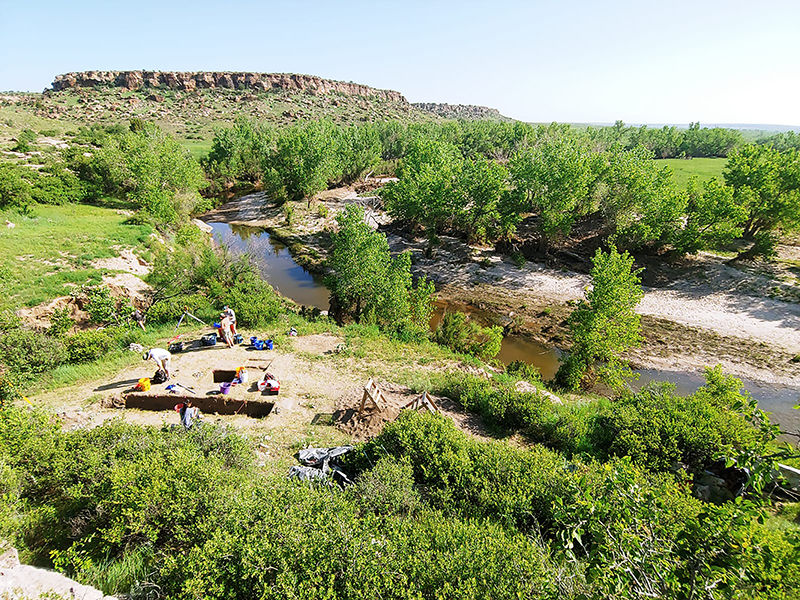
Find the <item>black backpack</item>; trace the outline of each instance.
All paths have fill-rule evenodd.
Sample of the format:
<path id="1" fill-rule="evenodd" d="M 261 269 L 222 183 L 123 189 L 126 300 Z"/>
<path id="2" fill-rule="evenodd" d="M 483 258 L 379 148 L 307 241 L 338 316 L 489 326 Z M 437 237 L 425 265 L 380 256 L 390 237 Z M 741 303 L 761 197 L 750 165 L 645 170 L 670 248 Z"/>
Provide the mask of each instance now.
<path id="1" fill-rule="evenodd" d="M 159 384 L 164 383 L 167 379 L 167 375 L 164 370 L 158 369 L 154 375 L 151 379 L 151 384 Z"/>

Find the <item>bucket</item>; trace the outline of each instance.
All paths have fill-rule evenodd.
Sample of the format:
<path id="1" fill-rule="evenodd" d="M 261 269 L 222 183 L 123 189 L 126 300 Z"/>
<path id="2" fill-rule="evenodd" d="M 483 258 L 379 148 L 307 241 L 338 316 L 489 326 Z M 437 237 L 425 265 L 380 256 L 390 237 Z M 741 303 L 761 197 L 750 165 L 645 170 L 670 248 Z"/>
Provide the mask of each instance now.
<path id="1" fill-rule="evenodd" d="M 221 394 L 226 395 L 230 393 L 231 383 L 232 382 L 224 382 L 220 383 L 220 390 Z"/>
<path id="2" fill-rule="evenodd" d="M 145 377 L 139 379 L 136 388 L 141 391 L 149 391 L 151 387 L 151 383 L 150 378 Z"/>
<path id="3" fill-rule="evenodd" d="M 255 350 L 262 350 L 266 347 L 264 342 L 260 340 L 257 340 L 252 344 Z"/>
<path id="4" fill-rule="evenodd" d="M 265 339 L 264 344 L 267 350 L 272 350 L 273 348 L 273 341 L 271 340 L 266 340 Z"/>

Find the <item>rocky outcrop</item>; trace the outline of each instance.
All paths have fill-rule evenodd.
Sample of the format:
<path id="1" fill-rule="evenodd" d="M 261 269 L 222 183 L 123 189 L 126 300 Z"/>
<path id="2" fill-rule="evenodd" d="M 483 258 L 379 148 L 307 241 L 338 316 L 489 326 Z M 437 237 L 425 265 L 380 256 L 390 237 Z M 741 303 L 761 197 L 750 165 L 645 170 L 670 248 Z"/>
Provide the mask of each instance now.
<path id="1" fill-rule="evenodd" d="M 509 121 L 511 119 L 503 115 L 496 109 L 484 106 L 438 103 L 411 103 L 415 108 L 432 113 L 438 116 L 448 119 L 483 120 L 490 120 Z"/>
<path id="2" fill-rule="evenodd" d="M 52 91 L 58 91 L 76 88 L 87 88 L 103 86 L 123 88 L 133 90 L 147 88 L 189 91 L 216 88 L 259 91 L 276 90 L 303 91 L 318 95 L 337 93 L 353 96 L 376 98 L 396 102 L 407 102 L 401 93 L 395 91 L 375 89 L 365 85 L 330 80 L 308 75 L 241 72 L 171 72 L 149 71 L 89 71 L 57 75 L 52 84 Z"/>

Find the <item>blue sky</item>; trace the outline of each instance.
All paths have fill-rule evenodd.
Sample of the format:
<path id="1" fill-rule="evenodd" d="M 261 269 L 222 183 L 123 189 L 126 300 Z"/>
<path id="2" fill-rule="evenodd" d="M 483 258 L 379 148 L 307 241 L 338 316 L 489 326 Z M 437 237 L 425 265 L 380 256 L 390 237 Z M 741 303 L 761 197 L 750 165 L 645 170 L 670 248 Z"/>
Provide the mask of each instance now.
<path id="1" fill-rule="evenodd" d="M 410 100 L 495 106 L 508 116 L 529 121 L 660 123 L 764 123 L 800 126 L 800 0 L 734 0 L 598 1 L 580 0 L 509 2 L 435 1 L 373 2 L 303 0 L 280 2 L 132 1 L 128 2 L 76 0 L 40 1 L 0 0 L 0 90 L 42 91 L 58 73 L 88 70 L 220 70 L 304 73 L 398 90 Z"/>

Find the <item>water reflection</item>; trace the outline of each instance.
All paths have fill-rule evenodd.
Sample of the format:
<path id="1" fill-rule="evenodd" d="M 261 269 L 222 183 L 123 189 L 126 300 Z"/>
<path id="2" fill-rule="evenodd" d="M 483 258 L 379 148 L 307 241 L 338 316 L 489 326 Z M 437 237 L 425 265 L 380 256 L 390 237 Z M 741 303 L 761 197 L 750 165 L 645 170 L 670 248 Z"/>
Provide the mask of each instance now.
<path id="1" fill-rule="evenodd" d="M 227 246 L 235 253 L 248 253 L 256 263 L 262 276 L 283 295 L 302 305 L 313 306 L 326 311 L 329 307 L 329 294 L 320 277 L 312 275 L 295 262 L 286 246 L 275 240 L 263 229 L 241 225 L 230 225 L 225 223 L 211 222 L 212 234 L 218 242 Z"/>

